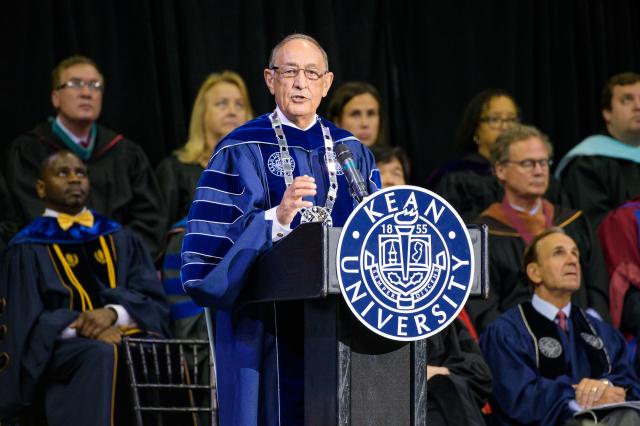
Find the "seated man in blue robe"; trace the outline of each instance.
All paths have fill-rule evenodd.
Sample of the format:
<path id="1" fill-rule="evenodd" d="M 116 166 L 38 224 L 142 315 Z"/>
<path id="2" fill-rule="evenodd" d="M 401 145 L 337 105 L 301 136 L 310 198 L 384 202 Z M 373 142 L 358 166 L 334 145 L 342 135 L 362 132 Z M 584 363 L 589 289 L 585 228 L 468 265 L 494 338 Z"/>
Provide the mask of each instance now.
<path id="1" fill-rule="evenodd" d="M 621 334 L 611 326 L 591 316 L 571 303 L 571 295 L 579 289 L 581 272 L 578 249 L 575 242 L 560 228 L 553 227 L 539 234 L 525 251 L 524 264 L 527 276 L 534 289 L 533 300 L 518 305 L 497 318 L 481 336 L 480 345 L 493 376 L 494 389 L 491 403 L 497 425 L 561 425 L 577 416 L 600 421 L 610 425 L 639 425 L 640 421 L 638 411 L 622 408 L 609 409 L 597 408 L 605 404 L 619 403 L 640 399 L 640 386 L 629 361 L 625 342 Z"/>
<path id="2" fill-rule="evenodd" d="M 114 404 L 118 410 L 122 407 L 114 402 L 129 385 L 119 377 L 125 366 L 118 364 L 120 342 L 123 335 L 142 330 L 160 336 L 167 335 L 168 309 L 162 286 L 157 279 L 152 260 L 140 239 L 128 230 L 85 207 L 89 189 L 89 180 L 85 164 L 73 152 L 62 150 L 50 155 L 43 163 L 36 191 L 45 204 L 44 214 L 18 233 L 3 254 L 0 266 L 0 327 L 2 334 L 0 341 L 0 420 L 28 414 L 31 419 L 36 410 L 24 410 L 34 404 L 42 409 L 47 425 L 119 425 L 120 411 L 114 421 Z M 38 415 L 34 421 L 43 421 Z"/>
<path id="3" fill-rule="evenodd" d="M 326 53 L 315 39 L 302 34 L 292 34 L 274 47 L 264 76 L 266 84 L 275 99 L 275 111 L 261 116 L 234 130 L 220 142 L 199 182 L 187 221 L 187 230 L 183 244 L 181 277 L 185 289 L 200 305 L 213 307 L 216 312 L 215 337 L 220 421 L 221 425 L 301 424 L 303 420 L 302 314 L 299 302 L 242 306 L 238 299 L 254 260 L 303 221 L 320 221 L 337 226 L 343 225 L 356 204 L 350 194 L 348 182 L 336 162 L 333 147 L 338 144 L 347 145 L 371 193 L 379 188 L 379 178 L 372 154 L 354 137 L 316 114 L 319 104 L 330 88 L 333 78 Z"/>

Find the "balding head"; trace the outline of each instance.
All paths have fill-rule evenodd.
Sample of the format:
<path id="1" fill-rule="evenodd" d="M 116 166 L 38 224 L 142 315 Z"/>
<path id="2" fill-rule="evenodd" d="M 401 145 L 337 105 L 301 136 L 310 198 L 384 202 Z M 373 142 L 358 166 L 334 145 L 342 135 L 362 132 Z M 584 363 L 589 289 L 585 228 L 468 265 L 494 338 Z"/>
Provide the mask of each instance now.
<path id="1" fill-rule="evenodd" d="M 324 66 L 325 70 L 329 69 L 328 59 L 328 55 L 324 49 L 317 40 L 310 36 L 305 34 L 299 33 L 295 33 L 289 35 L 284 38 L 272 49 L 269 60 L 269 68 L 272 68 L 275 64 L 276 57 L 278 52 L 284 45 L 293 40 L 303 40 L 310 43 L 314 45 L 318 48 L 322 55 L 324 62 Z"/>
<path id="2" fill-rule="evenodd" d="M 305 129 L 312 124 L 316 117 L 316 112 L 322 100 L 327 94 L 333 80 L 333 74 L 328 69 L 328 61 L 324 49 L 311 37 L 301 34 L 294 34 L 282 40 L 273 50 L 269 68 L 264 70 L 265 81 L 271 93 L 275 97 L 275 102 L 286 118 L 300 128 Z"/>

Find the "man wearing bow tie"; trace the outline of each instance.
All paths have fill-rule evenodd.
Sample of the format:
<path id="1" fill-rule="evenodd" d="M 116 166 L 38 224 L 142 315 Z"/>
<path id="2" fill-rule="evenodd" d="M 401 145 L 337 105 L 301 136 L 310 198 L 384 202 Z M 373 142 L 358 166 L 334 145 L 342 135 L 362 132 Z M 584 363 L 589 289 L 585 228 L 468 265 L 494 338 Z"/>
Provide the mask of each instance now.
<path id="1" fill-rule="evenodd" d="M 118 224 L 85 208 L 90 185 L 86 165 L 71 151 L 58 151 L 43 161 L 36 187 L 37 194 L 45 203 L 45 212 L 17 234 L 2 257 L 0 265 L 0 327 L 3 331 L 0 341 L 0 389 L 4 390 L 0 403 L 0 421 L 22 415 L 40 393 L 44 396 L 44 415 L 48 425 L 114 425 L 114 404 L 117 423 L 120 418 L 117 387 L 128 384 L 117 378 L 118 346 L 123 335 L 140 330 L 162 336 L 167 334 L 168 309 L 162 287 L 157 280 L 152 260 L 140 239 Z"/>

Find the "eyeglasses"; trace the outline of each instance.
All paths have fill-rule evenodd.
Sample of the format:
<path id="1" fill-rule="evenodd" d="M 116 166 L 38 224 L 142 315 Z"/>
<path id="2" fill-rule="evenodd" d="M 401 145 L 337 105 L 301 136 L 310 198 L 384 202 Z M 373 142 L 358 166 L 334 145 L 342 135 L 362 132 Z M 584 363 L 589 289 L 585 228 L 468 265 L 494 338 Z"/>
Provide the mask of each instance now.
<path id="1" fill-rule="evenodd" d="M 303 71 L 305 76 L 308 80 L 314 81 L 318 80 L 325 75 L 328 71 L 321 72 L 317 70 L 311 69 L 306 69 L 292 66 L 280 67 L 274 66 L 270 68 L 277 72 L 281 77 L 285 79 L 289 79 L 296 78 L 300 71 Z"/>
<path id="2" fill-rule="evenodd" d="M 489 116 L 479 118 L 480 122 L 486 123 L 492 128 L 498 128 L 503 125 L 509 126 L 520 122 L 518 117 L 511 117 Z"/>
<path id="3" fill-rule="evenodd" d="M 78 78 L 73 78 L 64 83 L 60 84 L 56 89 L 59 90 L 67 88 L 76 89 L 81 89 L 87 87 L 93 91 L 102 91 L 104 88 L 104 82 L 97 80 L 86 81 Z"/>
<path id="4" fill-rule="evenodd" d="M 533 170 L 536 164 L 537 165 L 544 169 L 550 167 L 553 163 L 553 159 L 542 159 L 538 160 L 530 159 L 524 159 L 526 160 L 516 161 L 506 160 L 501 163 L 510 163 L 515 164 L 519 166 L 523 169 L 529 171 Z"/>

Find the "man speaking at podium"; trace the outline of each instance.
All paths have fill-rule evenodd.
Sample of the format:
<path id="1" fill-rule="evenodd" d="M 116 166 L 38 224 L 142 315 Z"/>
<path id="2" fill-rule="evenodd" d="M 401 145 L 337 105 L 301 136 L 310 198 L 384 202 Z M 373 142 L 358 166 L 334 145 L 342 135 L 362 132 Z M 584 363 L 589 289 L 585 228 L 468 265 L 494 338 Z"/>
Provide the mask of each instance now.
<path id="1" fill-rule="evenodd" d="M 314 38 L 301 34 L 291 34 L 273 48 L 264 77 L 268 88 L 275 99 L 276 109 L 245 124 L 232 132 L 221 141 L 200 179 L 188 217 L 182 253 L 182 281 L 185 289 L 199 304 L 216 309 L 215 338 L 220 424 L 225 425 L 302 424 L 304 416 L 303 355 L 303 325 L 302 304 L 294 302 L 242 305 L 238 298 L 255 259 L 302 222 L 319 221 L 335 226 L 342 226 L 355 206 L 342 170 L 335 160 L 334 143 L 348 146 L 371 194 L 379 188 L 379 177 L 372 154 L 355 137 L 315 114 L 320 102 L 327 94 L 334 76 L 329 70 L 327 54 Z M 285 259 L 293 263 L 298 259 Z"/>

